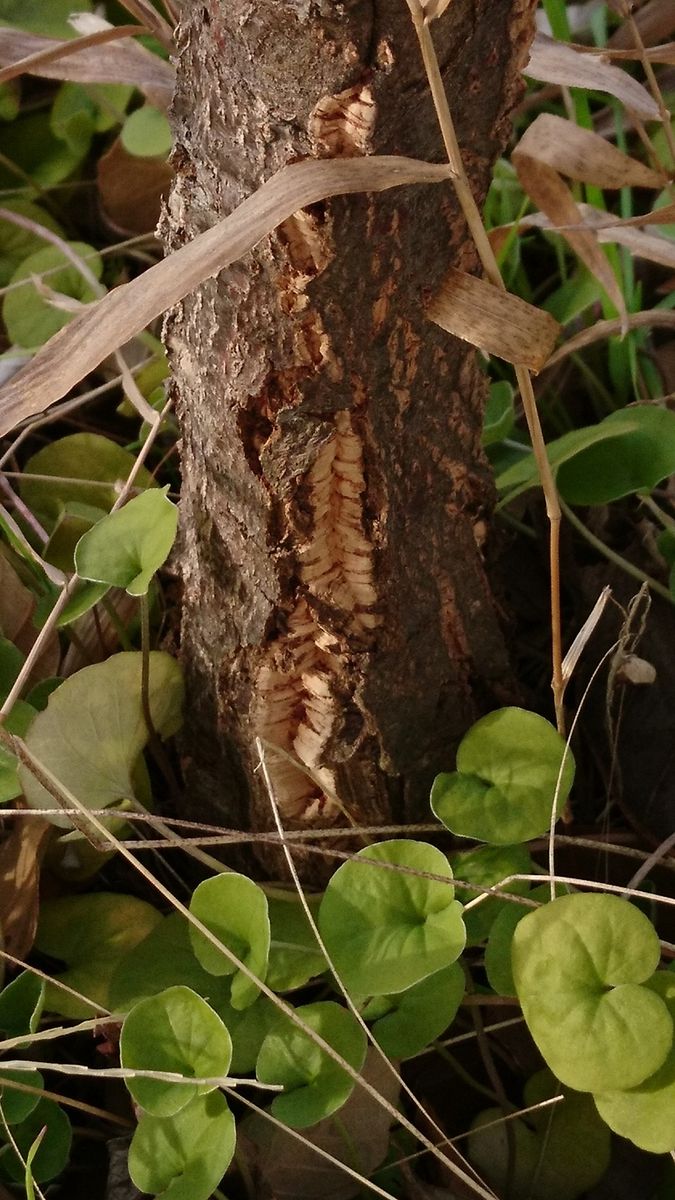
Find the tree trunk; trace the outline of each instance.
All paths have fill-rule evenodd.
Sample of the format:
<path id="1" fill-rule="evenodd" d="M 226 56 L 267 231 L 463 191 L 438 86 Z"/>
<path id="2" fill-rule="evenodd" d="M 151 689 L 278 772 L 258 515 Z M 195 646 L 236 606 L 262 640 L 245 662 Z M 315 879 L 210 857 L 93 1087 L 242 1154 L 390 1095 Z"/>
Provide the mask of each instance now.
<path id="1" fill-rule="evenodd" d="M 274 789 L 285 823 L 297 827 L 420 817 L 434 773 L 451 765 L 453 748 L 473 719 L 505 698 L 510 671 L 481 553 L 494 492 L 480 442 L 485 385 L 473 351 L 426 321 L 423 308 L 450 263 L 472 271 L 478 264 L 449 183 L 336 199 L 298 213 L 249 255 L 175 310 L 166 327 L 182 436 L 183 481 L 181 566 L 184 586 L 182 650 L 188 681 L 189 796 L 193 811 L 246 827 L 269 828 L 272 814 L 260 775 L 254 773 L 256 736 L 286 753 L 267 752 Z M 282 165 L 305 157 L 398 154 L 442 162 L 444 155 L 406 0 L 204 0 L 187 5 L 178 40 L 178 87 L 173 109 L 176 179 L 162 231 L 172 249 L 229 212 Z M 505 143 L 533 28 L 533 0 L 455 0 L 432 28 L 472 187 L 483 198 L 494 161 Z"/>

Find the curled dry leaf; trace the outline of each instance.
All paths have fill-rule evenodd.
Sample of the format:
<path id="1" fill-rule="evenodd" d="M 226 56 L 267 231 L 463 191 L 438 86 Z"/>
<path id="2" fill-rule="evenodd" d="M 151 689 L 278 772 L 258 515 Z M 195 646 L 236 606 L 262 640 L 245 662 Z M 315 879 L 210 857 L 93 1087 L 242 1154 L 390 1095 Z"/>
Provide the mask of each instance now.
<path id="1" fill-rule="evenodd" d="M 659 108 L 656 102 L 643 85 L 624 71 L 598 56 L 586 55 L 567 43 L 560 42 L 542 33 L 537 33 L 530 51 L 530 59 L 523 71 L 525 75 L 543 82 L 592 89 L 610 94 L 618 99 L 641 118 L 648 120 L 660 120 Z"/>
<path id="2" fill-rule="evenodd" d="M 576 229 L 585 227 L 594 230 L 600 243 L 617 243 L 628 249 L 633 256 L 670 268 L 675 267 L 675 243 L 655 230 L 641 229 L 637 226 L 650 226 L 656 224 L 669 224 L 675 220 L 675 204 L 668 205 L 654 213 L 620 220 L 589 205 L 578 204 L 578 209 L 583 221 L 583 226 Z M 494 250 L 497 254 L 516 223 L 519 233 L 536 227 L 565 234 L 571 230 L 569 226 L 562 227 L 555 225 L 543 212 L 525 215 L 519 222 L 501 226 L 491 230 L 489 237 Z"/>
<path id="3" fill-rule="evenodd" d="M 300 208 L 338 194 L 385 190 L 395 186 L 445 181 L 451 174 L 449 167 L 396 156 L 375 156 L 364 158 L 309 160 L 282 168 L 227 217 L 131 281 L 112 290 L 81 313 L 41 348 L 28 365 L 16 374 L 0 392 L 0 435 L 9 432 L 18 422 L 51 406 L 107 357 L 196 288 L 242 256 Z"/>
<path id="4" fill-rule="evenodd" d="M 99 160 L 97 168 L 97 181 L 99 198 L 104 215 L 117 232 L 126 235 L 149 233 L 155 230 L 159 217 L 162 197 L 168 192 L 173 174 L 170 164 L 157 157 L 144 158 L 129 154 L 118 137 L 109 150 Z"/>
<path id="5" fill-rule="evenodd" d="M 427 314 L 432 321 L 453 335 L 481 349 L 484 353 L 494 355 L 516 365 L 528 367 L 532 371 L 538 372 L 550 356 L 561 327 L 550 314 L 479 278 L 451 268 L 441 288 L 428 307 Z"/>
<path id="6" fill-rule="evenodd" d="M 61 40 L 42 37 L 18 29 L 4 28 L 0 40 L 0 80 L 15 77 L 19 74 L 28 73 L 48 78 L 84 83 L 121 83 L 132 84 L 140 89 L 152 103 L 160 107 L 166 107 L 171 99 L 176 74 L 172 65 L 133 41 L 131 37 L 101 45 L 95 42 L 96 35 L 87 35 L 81 39 Z M 100 33 L 106 33 L 108 25 Z M 39 55 L 39 60 L 31 63 Z"/>
<path id="7" fill-rule="evenodd" d="M 17 958 L 24 959 L 32 947 L 37 924 L 39 894 L 38 890 L 40 865 L 47 848 L 48 839 L 52 828 L 47 820 L 36 815 L 29 814 L 16 819 L 10 833 L 0 846 L 0 912 L 2 916 L 2 931 L 5 949 Z"/>

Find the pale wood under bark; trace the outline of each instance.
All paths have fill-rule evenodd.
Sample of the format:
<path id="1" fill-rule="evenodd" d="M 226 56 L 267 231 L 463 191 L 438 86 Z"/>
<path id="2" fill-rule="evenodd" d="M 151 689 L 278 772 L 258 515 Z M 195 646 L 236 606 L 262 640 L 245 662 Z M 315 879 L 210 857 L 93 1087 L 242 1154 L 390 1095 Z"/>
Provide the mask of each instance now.
<path id="1" fill-rule="evenodd" d="M 451 766 L 454 746 L 474 718 L 509 695 L 509 666 L 481 555 L 494 492 L 479 440 L 486 387 L 473 351 L 426 321 L 423 308 L 450 265 L 474 271 L 477 262 L 449 184 L 332 200 L 295 216 L 253 252 L 176 309 L 166 325 L 182 434 L 183 481 L 181 562 L 184 590 L 182 650 L 188 681 L 189 804 L 227 823 L 270 827 L 269 803 L 254 767 L 256 735 L 311 767 L 313 780 L 273 753 L 268 760 L 283 818 L 290 825 L 354 822 L 384 821 L 424 813 L 432 775 Z M 443 151 L 405 0 L 206 0 L 187 5 L 179 39 L 177 92 L 173 107 L 176 179 L 161 232 L 172 249 L 231 210 L 283 164 L 309 156 L 396 153 L 442 162 Z M 505 145 L 533 30 L 533 0 L 454 0 L 433 30 L 472 185 L 484 196 L 492 164 Z"/>

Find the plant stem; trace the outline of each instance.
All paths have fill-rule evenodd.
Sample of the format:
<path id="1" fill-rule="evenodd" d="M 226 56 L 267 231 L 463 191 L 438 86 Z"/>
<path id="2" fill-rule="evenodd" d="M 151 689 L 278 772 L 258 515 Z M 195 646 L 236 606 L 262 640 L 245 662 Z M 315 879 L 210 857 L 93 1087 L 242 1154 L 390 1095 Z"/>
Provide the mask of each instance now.
<path id="1" fill-rule="evenodd" d="M 672 604 L 675 602 L 668 588 L 653 577 L 642 570 L 608 546 L 599 538 L 588 529 L 565 502 L 561 501 L 562 509 L 567 519 L 586 541 L 607 559 L 641 583 L 647 583 L 650 589 Z"/>

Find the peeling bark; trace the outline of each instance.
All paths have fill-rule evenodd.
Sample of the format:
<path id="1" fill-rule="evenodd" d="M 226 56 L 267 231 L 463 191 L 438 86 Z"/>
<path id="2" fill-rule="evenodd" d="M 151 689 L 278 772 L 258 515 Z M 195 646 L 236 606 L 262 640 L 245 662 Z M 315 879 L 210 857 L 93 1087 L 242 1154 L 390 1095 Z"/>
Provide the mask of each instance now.
<path id="1" fill-rule="evenodd" d="M 172 312 L 166 329 L 183 438 L 182 567 L 184 587 L 183 655 L 189 683 L 190 804 L 226 823 L 270 827 L 269 803 L 254 768 L 256 735 L 287 752 L 269 759 L 277 800 L 289 826 L 380 821 L 423 813 L 432 775 L 451 764 L 454 745 L 480 712 L 502 701 L 510 684 L 508 663 L 481 553 L 494 492 L 479 442 L 485 389 L 473 352 L 426 321 L 422 307 L 450 264 L 475 271 L 476 257 L 448 185 L 337 199 L 297 214 L 249 255 Z M 172 249 L 233 209 L 278 167 L 302 157 L 396 153 L 442 162 L 443 151 L 405 0 L 205 0 L 188 5 L 179 36 L 178 87 L 173 109 L 177 176 L 161 231 Z M 433 31 L 473 188 L 483 197 L 492 163 L 508 139 L 510 113 L 522 90 L 519 75 L 533 32 L 533 0 L 454 0 Z"/>

